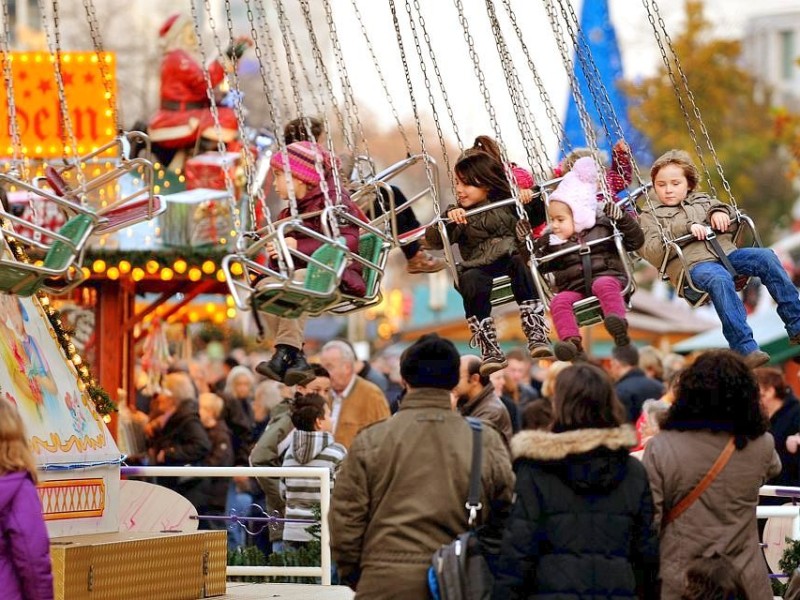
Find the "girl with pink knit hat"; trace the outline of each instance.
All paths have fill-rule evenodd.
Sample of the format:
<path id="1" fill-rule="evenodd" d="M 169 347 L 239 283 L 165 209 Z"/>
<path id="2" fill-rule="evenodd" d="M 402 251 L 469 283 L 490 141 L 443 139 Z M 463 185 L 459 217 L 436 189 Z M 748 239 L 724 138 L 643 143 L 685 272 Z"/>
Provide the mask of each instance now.
<path id="1" fill-rule="evenodd" d="M 366 221 L 365 215 L 351 200 L 345 189 L 340 187 L 341 196 L 335 199 L 336 187 L 334 181 L 335 159 L 320 145 L 314 142 L 302 141 L 289 144 L 284 152 L 276 152 L 269 161 L 273 172 L 273 184 L 278 197 L 288 202 L 294 197 L 299 216 L 315 212 L 315 216 L 303 218 L 303 226 L 324 235 L 321 214 L 326 205 L 326 199 L 321 184 L 324 178 L 327 184 L 329 199 L 362 221 Z M 304 383 L 317 376 L 303 354 L 304 332 L 306 319 L 305 315 L 295 319 L 282 317 L 267 313 L 262 313 L 263 320 L 274 337 L 275 352 L 269 361 L 262 362 L 254 368 L 260 374 L 290 386 Z M 362 268 L 360 263 L 351 261 L 345 269 L 340 287 L 345 293 L 354 296 L 363 296 L 366 292 L 366 285 L 361 275 Z M 285 233 L 285 242 L 287 246 L 309 256 L 322 245 L 321 241 L 305 234 L 301 231 L 294 230 Z M 342 220 L 339 224 L 339 233 L 350 251 L 357 254 L 360 234 L 359 228 L 350 222 Z M 273 269 L 277 268 L 278 248 L 271 242 L 266 248 Z M 306 263 L 294 255 L 295 279 L 304 277 Z M 290 218 L 291 212 L 288 205 L 278 216 L 278 220 Z"/>
<path id="2" fill-rule="evenodd" d="M 585 358 L 579 328 L 573 310 L 574 303 L 590 295 L 597 296 L 605 316 L 604 325 L 612 336 L 616 347 L 630 344 L 627 329 L 625 301 L 622 293 L 627 277 L 623 262 L 613 239 L 614 223 L 623 236 L 623 246 L 628 251 L 635 251 L 644 244 L 644 235 L 637 221 L 612 201 L 605 202 L 601 210 L 598 203 L 599 175 L 595 160 L 591 156 L 578 159 L 549 198 L 547 209 L 551 224 L 534 243 L 534 252 L 541 258 L 572 246 L 580 246 L 589 250 L 587 255 L 578 250 L 540 264 L 540 271 L 553 273 L 556 293 L 550 304 L 551 317 L 560 341 L 555 344 L 554 352 L 559 360 L 569 361 Z M 586 243 L 604 238 L 608 240 L 588 247 Z"/>

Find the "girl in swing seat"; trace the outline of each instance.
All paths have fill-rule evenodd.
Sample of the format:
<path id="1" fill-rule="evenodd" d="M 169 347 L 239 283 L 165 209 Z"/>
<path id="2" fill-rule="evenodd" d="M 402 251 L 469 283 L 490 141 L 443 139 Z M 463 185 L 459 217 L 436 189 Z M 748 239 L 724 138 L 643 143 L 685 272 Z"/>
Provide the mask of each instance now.
<path id="1" fill-rule="evenodd" d="M 551 315 L 560 341 L 555 344 L 555 353 L 558 360 L 569 361 L 585 357 L 577 321 L 573 311 L 573 304 L 589 295 L 596 295 L 603 310 L 605 327 L 612 337 L 616 347 L 630 344 L 627 327 L 625 302 L 622 291 L 627 277 L 623 261 L 612 238 L 588 248 L 588 273 L 585 269 L 585 256 L 576 250 L 542 264 L 541 271 L 554 273 L 556 293 L 550 304 Z M 586 156 L 578 159 L 549 198 L 548 209 L 551 224 L 535 242 L 535 253 L 542 258 L 569 246 L 612 237 L 615 223 L 623 236 L 623 245 L 626 250 L 633 251 L 641 247 L 644 241 L 644 235 L 636 219 L 612 201 L 606 201 L 600 212 L 597 198 L 599 175 L 594 158 Z"/>
<path id="2" fill-rule="evenodd" d="M 468 217 L 465 211 L 512 197 L 511 188 L 503 165 L 495 156 L 477 148 L 472 148 L 461 155 L 454 168 L 456 184 L 457 205 L 447 207 L 441 216 L 450 220 L 446 227 L 449 241 L 458 245 L 461 255 L 459 286 L 468 323 L 475 343 L 480 349 L 482 359 L 480 373 L 485 376 L 506 367 L 508 362 L 497 340 L 497 330 L 491 312 L 491 295 L 494 278 L 501 275 L 509 275 L 514 296 L 519 305 L 522 327 L 528 341 L 527 345 L 532 358 L 551 357 L 543 304 L 537 295 L 532 276 L 525 259 L 519 252 L 515 229 L 518 219 L 513 206 L 503 206 Z M 430 225 L 426 231 L 426 241 L 430 248 L 442 249 L 444 242 L 437 225 Z"/>
<path id="3" fill-rule="evenodd" d="M 746 364 L 753 369 L 769 361 L 771 357 L 759 348 L 748 325 L 744 306 L 736 291 L 734 276 L 724 265 L 708 239 L 708 227 L 715 231 L 719 245 L 736 273 L 759 278 L 777 304 L 777 312 L 784 324 L 791 344 L 800 344 L 800 297 L 773 250 L 764 248 L 737 248 L 732 240 L 731 220 L 735 213 L 732 207 L 697 190 L 700 176 L 688 153 L 681 150 L 670 150 L 657 159 L 652 166 L 650 173 L 656 195 L 660 203 L 646 208 L 641 215 L 641 225 L 645 233 L 645 243 L 642 249 L 643 257 L 659 269 L 668 250 L 662 235 L 662 231 L 672 239 L 692 233 L 695 239 L 681 248 L 687 268 L 696 287 L 708 293 L 712 303 L 722 323 L 723 334 L 731 349 L 743 356 Z M 671 256 L 666 267 L 667 276 L 676 288 L 682 284 L 684 265 L 677 256 Z"/>
<path id="4" fill-rule="evenodd" d="M 327 203 L 321 185 L 324 176 L 327 183 L 331 201 L 336 202 L 333 175 L 336 160 L 321 146 L 314 142 L 302 141 L 289 144 L 286 149 L 288 170 L 282 152 L 276 152 L 272 157 L 270 163 L 273 173 L 273 182 L 277 196 L 288 202 L 291 198 L 289 186 L 293 189 L 299 215 L 322 211 Z M 303 351 L 306 316 L 293 319 L 262 312 L 265 323 L 275 339 L 275 351 L 270 360 L 259 363 L 255 369 L 259 374 L 290 386 L 307 383 L 315 377 L 314 371 L 307 361 Z M 362 265 L 354 260 L 345 269 L 340 286 L 341 291 L 354 296 L 365 296 L 366 286 L 361 274 Z M 286 234 L 286 245 L 309 256 L 321 246 L 322 242 L 299 231 L 293 231 Z M 350 222 L 340 221 L 339 231 L 350 251 L 358 253 L 359 228 Z M 363 213 L 350 199 L 343 188 L 339 202 L 350 213 L 365 221 Z M 303 226 L 318 232 L 323 232 L 321 215 L 303 219 Z M 278 248 L 271 242 L 266 248 L 272 267 L 277 269 Z M 294 256 L 296 270 L 293 276 L 301 281 L 305 274 L 306 263 Z M 287 218 L 292 214 L 288 206 L 277 215 L 279 220 Z M 318 158 L 322 164 L 322 174 L 317 166 Z"/>

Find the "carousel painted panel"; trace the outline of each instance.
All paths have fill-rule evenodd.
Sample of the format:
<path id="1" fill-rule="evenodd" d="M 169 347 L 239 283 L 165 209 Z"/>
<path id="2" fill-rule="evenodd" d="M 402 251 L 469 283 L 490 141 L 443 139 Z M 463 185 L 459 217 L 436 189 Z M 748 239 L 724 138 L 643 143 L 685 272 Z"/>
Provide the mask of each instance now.
<path id="1" fill-rule="evenodd" d="M 30 446 L 41 469 L 39 491 L 51 536 L 114 531 L 118 530 L 119 450 L 88 395 L 80 389 L 78 376 L 73 365 L 69 362 L 41 306 L 35 297 L 25 298 L 0 293 L 0 394 L 17 407 L 25 425 Z"/>

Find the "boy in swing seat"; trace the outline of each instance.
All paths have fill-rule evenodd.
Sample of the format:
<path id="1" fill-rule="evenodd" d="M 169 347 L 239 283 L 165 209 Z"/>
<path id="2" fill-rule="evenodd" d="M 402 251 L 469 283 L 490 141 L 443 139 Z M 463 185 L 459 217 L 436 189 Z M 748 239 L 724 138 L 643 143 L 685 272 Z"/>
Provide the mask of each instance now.
<path id="1" fill-rule="evenodd" d="M 585 246 L 586 252 L 578 249 L 541 264 L 541 271 L 554 273 L 556 293 L 550 304 L 551 316 L 560 341 L 555 344 L 554 351 L 558 360 L 567 361 L 585 358 L 580 331 L 572 308 L 576 302 L 590 295 L 596 296 L 605 315 L 604 325 L 617 347 L 630 344 L 623 291 L 627 276 L 624 264 L 613 238 L 614 228 L 613 222 L 622 234 L 624 248 L 629 251 L 637 250 L 644 242 L 643 232 L 635 219 L 611 200 L 606 201 L 600 211 L 597 197 L 600 178 L 594 157 L 586 156 L 578 159 L 549 198 L 548 207 L 550 225 L 534 243 L 536 256 L 543 257 L 571 246 Z M 590 247 L 585 243 L 610 238 Z"/>
<path id="2" fill-rule="evenodd" d="M 773 250 L 765 248 L 737 248 L 732 240 L 731 221 L 735 214 L 734 208 L 697 190 L 700 176 L 688 153 L 681 150 L 670 150 L 657 159 L 651 167 L 650 175 L 659 204 L 646 207 L 641 216 L 641 225 L 645 233 L 645 243 L 642 249 L 642 256 L 657 268 L 661 266 L 668 249 L 662 236 L 662 229 L 671 240 L 691 233 L 696 238 L 681 248 L 694 285 L 707 293 L 722 323 L 723 334 L 731 349 L 742 355 L 748 367 L 755 368 L 769 361 L 771 357 L 759 348 L 748 325 L 744 306 L 736 291 L 734 274 L 758 277 L 777 304 L 777 312 L 784 324 L 791 344 L 800 344 L 800 297 Z M 678 290 L 683 283 L 683 264 L 677 256 L 671 256 L 666 266 L 667 276 Z M 708 229 L 715 231 L 715 241 L 709 241 Z"/>
<path id="3" fill-rule="evenodd" d="M 286 168 L 284 153 L 276 152 L 272 157 L 270 163 L 273 173 L 273 185 L 278 196 L 283 200 L 289 202 L 291 198 L 289 187 L 293 189 L 298 215 L 321 211 L 327 206 L 321 183 L 324 177 L 327 183 L 330 202 L 344 206 L 346 211 L 365 221 L 363 213 L 350 199 L 346 191 L 341 188 L 341 196 L 337 201 L 334 180 L 335 159 L 321 146 L 314 142 L 302 141 L 289 144 L 285 150 L 288 157 L 288 172 Z M 304 315 L 296 319 L 282 317 L 267 313 L 260 313 L 274 338 L 275 351 L 270 360 L 259 363 L 254 370 L 260 374 L 289 386 L 300 384 L 314 379 L 315 375 L 303 352 L 305 322 L 308 318 Z M 346 267 L 339 288 L 351 296 L 365 296 L 366 286 L 361 274 L 362 265 L 352 260 Z M 286 245 L 309 256 L 321 246 L 322 242 L 299 231 L 291 231 L 286 234 Z M 350 251 L 357 254 L 360 232 L 358 227 L 348 221 L 339 220 L 339 233 Z M 323 234 L 322 214 L 303 219 L 303 226 Z M 294 255 L 295 272 L 294 281 L 304 281 L 306 263 Z M 271 268 L 276 269 L 278 252 L 277 244 L 269 243 L 266 248 Z M 290 218 L 291 212 L 288 205 L 278 214 L 278 220 Z M 321 172 L 317 161 L 321 163 Z"/>

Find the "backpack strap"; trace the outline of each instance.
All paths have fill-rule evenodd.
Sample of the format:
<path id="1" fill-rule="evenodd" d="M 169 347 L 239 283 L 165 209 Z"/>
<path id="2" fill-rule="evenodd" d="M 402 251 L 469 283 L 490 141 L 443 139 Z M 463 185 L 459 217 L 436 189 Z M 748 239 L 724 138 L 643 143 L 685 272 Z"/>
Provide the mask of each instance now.
<path id="1" fill-rule="evenodd" d="M 473 444 L 472 445 L 472 458 L 467 503 L 466 501 L 465 507 L 469 513 L 469 526 L 472 527 L 477 519 L 477 514 L 482 508 L 482 503 L 480 502 L 481 488 L 482 454 L 482 423 L 479 419 L 472 417 L 466 417 L 472 431 Z"/>
<path id="2" fill-rule="evenodd" d="M 679 517 L 684 512 L 697 500 L 716 478 L 724 468 L 731 457 L 735 449 L 735 439 L 732 435 L 712 466 L 695 488 L 676 505 L 669 511 L 662 521 L 662 529 Z"/>

